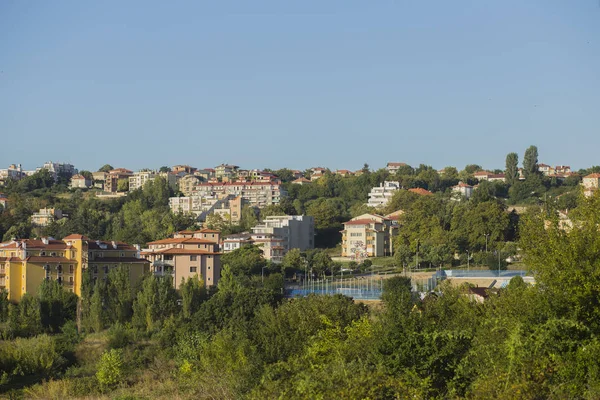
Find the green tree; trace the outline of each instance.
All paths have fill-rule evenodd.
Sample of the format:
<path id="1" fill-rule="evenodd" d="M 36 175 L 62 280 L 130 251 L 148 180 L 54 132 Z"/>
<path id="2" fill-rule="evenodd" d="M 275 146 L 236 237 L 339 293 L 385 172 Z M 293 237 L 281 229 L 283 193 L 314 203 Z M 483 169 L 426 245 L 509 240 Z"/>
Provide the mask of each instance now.
<path id="1" fill-rule="evenodd" d="M 124 179 L 119 179 L 117 183 L 117 191 L 120 192 L 127 192 L 129 189 L 129 180 L 126 178 L 122 178 Z"/>
<path id="2" fill-rule="evenodd" d="M 2 288 L 1 290 L 0 288 L 0 322 L 4 322 L 7 320 L 8 316 L 8 312 L 10 301 L 9 303 L 8 296 L 8 292 L 6 289 Z"/>
<path id="3" fill-rule="evenodd" d="M 230 270 L 235 277 L 240 276 L 261 275 L 262 267 L 266 267 L 266 260 L 264 259 L 262 250 L 258 247 L 253 245 L 245 245 L 240 248 L 228 253 L 223 254 L 221 257 L 221 265 L 228 265 Z"/>
<path id="4" fill-rule="evenodd" d="M 281 266 L 282 272 L 284 276 L 288 277 L 292 275 L 296 271 L 303 270 L 306 262 L 299 249 L 295 248 L 289 250 L 284 257 Z"/>
<path id="5" fill-rule="evenodd" d="M 199 308 L 201 303 L 206 297 L 206 292 L 203 279 L 200 275 L 198 278 L 190 277 L 185 281 L 183 277 L 179 290 L 182 301 L 182 313 L 185 318 L 190 318 Z"/>
<path id="6" fill-rule="evenodd" d="M 247 205 L 242 208 L 241 215 L 240 225 L 244 231 L 249 231 L 250 229 L 258 224 L 258 221 L 256 209 L 251 206 Z"/>
<path id="7" fill-rule="evenodd" d="M 54 333 L 59 332 L 60 328 L 69 320 L 74 320 L 77 306 L 77 296 L 73 293 L 67 291 L 56 281 L 43 281 L 38 290 L 38 295 L 40 303 L 40 314 L 41 322 L 45 329 Z"/>
<path id="8" fill-rule="evenodd" d="M 149 275 L 143 281 L 141 291 L 138 293 L 133 306 L 133 315 L 132 322 L 135 327 L 150 332 L 160 329 L 162 322 L 175 313 L 177 296 L 172 281 L 172 277 L 160 277 L 153 275 Z"/>
<path id="9" fill-rule="evenodd" d="M 525 151 L 523 162 L 523 170 L 526 180 L 531 176 L 538 174 L 538 150 L 536 146 L 532 145 Z"/>
<path id="10" fill-rule="evenodd" d="M 518 167 L 518 154 L 513 152 L 506 155 L 506 168 L 505 173 L 506 177 L 506 181 L 509 185 L 513 185 L 517 181 L 519 176 Z"/>
<path id="11" fill-rule="evenodd" d="M 161 166 L 159 170 L 159 172 L 163 173 L 170 172 L 171 172 L 171 168 L 167 166 Z"/>
<path id="12" fill-rule="evenodd" d="M 99 172 L 108 172 L 114 169 L 112 165 L 108 164 L 104 164 L 98 171 Z"/>
<path id="13" fill-rule="evenodd" d="M 110 270 L 107 282 L 107 290 L 108 294 L 107 298 L 109 311 L 109 315 L 112 321 L 123 324 L 129 321 L 133 313 L 133 292 L 130 275 L 130 268 L 122 266 L 118 268 L 114 268 Z"/>
<path id="14" fill-rule="evenodd" d="M 105 300 L 107 296 L 106 284 L 102 281 L 98 281 L 94 286 L 93 294 L 91 296 L 89 306 L 89 313 L 86 319 L 87 323 L 86 324 L 88 328 L 95 332 L 99 332 L 104 329 L 109 319 L 109 316 L 105 307 Z"/>

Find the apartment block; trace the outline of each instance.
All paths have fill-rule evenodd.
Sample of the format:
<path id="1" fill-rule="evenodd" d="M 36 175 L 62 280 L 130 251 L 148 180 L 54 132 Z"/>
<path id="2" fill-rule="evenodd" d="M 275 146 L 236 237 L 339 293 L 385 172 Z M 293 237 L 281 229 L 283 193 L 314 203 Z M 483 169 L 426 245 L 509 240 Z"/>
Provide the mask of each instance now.
<path id="1" fill-rule="evenodd" d="M 275 263 L 281 263 L 287 251 L 283 245 L 284 239 L 268 233 L 241 233 L 239 234 L 228 235 L 223 242 L 223 250 L 225 253 L 233 251 L 247 245 L 257 245 L 261 250 L 265 259 Z"/>
<path id="2" fill-rule="evenodd" d="M 129 191 L 131 191 L 143 188 L 146 183 L 152 181 L 158 177 L 161 177 L 166 180 L 169 185 L 172 189 L 176 189 L 177 185 L 177 174 L 169 172 L 160 172 L 147 170 L 144 170 L 133 173 L 129 178 Z"/>
<path id="3" fill-rule="evenodd" d="M 104 187 L 104 191 L 114 193 L 118 191 L 118 184 L 119 180 L 124 179 L 128 179 L 133 175 L 133 171 L 128 170 L 123 168 L 118 168 L 108 172 L 108 174 L 105 179 Z"/>
<path id="4" fill-rule="evenodd" d="M 474 188 L 473 186 L 466 184 L 463 182 L 459 182 L 459 183 L 451 188 L 452 192 L 460 196 L 464 197 L 468 199 L 472 196 Z"/>
<path id="5" fill-rule="evenodd" d="M 11 164 L 8 168 L 4 169 L 0 169 L 0 184 L 4 184 L 8 180 L 19 180 L 27 176 L 26 172 L 22 169 L 21 164 Z"/>
<path id="6" fill-rule="evenodd" d="M 203 178 L 197 175 L 188 174 L 179 179 L 178 184 L 179 191 L 181 191 L 185 196 L 189 196 L 196 190 L 196 186 L 203 181 Z"/>
<path id="7" fill-rule="evenodd" d="M 389 173 L 394 174 L 402 167 L 407 165 L 406 163 L 398 162 L 388 162 L 386 166 L 386 169 Z"/>
<path id="8" fill-rule="evenodd" d="M 264 182 L 206 182 L 200 183 L 197 187 L 195 194 L 199 196 L 226 196 L 228 195 L 239 196 L 250 205 L 261 208 L 270 205 L 279 204 L 281 198 L 287 196 L 287 192 L 283 188 L 278 180 Z"/>
<path id="9" fill-rule="evenodd" d="M 396 191 L 400 190 L 400 182 L 396 181 L 385 181 L 378 187 L 374 187 L 368 195 L 368 199 L 367 206 L 372 207 L 378 208 L 386 206 Z"/>
<path id="10" fill-rule="evenodd" d="M 239 167 L 235 165 L 223 164 L 220 165 L 216 167 L 215 168 L 215 178 L 225 181 L 230 181 L 235 177 L 237 176 L 238 171 Z"/>
<path id="11" fill-rule="evenodd" d="M 120 242 L 93 241 L 82 235 L 72 234 L 60 240 L 50 238 L 14 240 L 0 244 L 0 288 L 7 289 L 9 300 L 18 302 L 25 293 L 36 295 L 39 287 L 44 280 L 55 280 L 66 289 L 80 296 L 82 285 L 83 273 L 89 273 L 92 280 L 106 279 L 111 269 L 121 267 L 128 268 L 132 284 L 138 281 L 149 269 L 149 262 L 139 257 L 139 252 L 136 247 Z"/>
<path id="12" fill-rule="evenodd" d="M 151 262 L 152 273 L 159 276 L 170 276 L 173 280 L 174 287 L 178 289 L 183 282 L 189 278 L 202 279 L 206 287 L 217 285 L 220 278 L 221 270 L 219 246 L 220 232 L 208 229 L 196 231 L 182 231 L 175 234 L 173 238 L 164 239 L 148 243 L 149 248 L 143 250 L 142 254 Z"/>
<path id="13" fill-rule="evenodd" d="M 398 225 L 398 217 L 401 212 L 397 212 L 386 216 L 382 216 L 374 214 L 364 214 L 354 218 L 344 224 L 344 229 L 342 232 L 342 257 L 358 258 L 390 256 L 393 254 L 393 238 L 397 235 Z"/>

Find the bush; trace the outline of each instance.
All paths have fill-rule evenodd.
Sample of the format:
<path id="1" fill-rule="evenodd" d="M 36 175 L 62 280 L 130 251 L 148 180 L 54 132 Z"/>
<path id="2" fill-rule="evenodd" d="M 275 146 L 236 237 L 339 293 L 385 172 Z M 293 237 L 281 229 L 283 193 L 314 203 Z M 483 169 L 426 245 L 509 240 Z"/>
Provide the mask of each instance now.
<path id="1" fill-rule="evenodd" d="M 120 349 L 110 349 L 102 354 L 101 358 L 98 364 L 96 377 L 101 386 L 105 388 L 113 387 L 121 382 L 124 376 L 122 350 Z"/>
<path id="2" fill-rule="evenodd" d="M 59 368 L 65 365 L 65 360 L 57 350 L 56 342 L 53 338 L 47 335 L 42 335 L 32 338 L 18 338 L 12 341 L 0 343 L 0 369 L 4 372 L 2 381 L 10 380 L 10 376 L 40 374 L 47 375 Z"/>
<path id="3" fill-rule="evenodd" d="M 117 322 L 108 330 L 108 344 L 109 348 L 114 349 L 118 349 L 126 347 L 131 341 L 131 336 L 128 331 L 126 327 L 121 324 Z"/>

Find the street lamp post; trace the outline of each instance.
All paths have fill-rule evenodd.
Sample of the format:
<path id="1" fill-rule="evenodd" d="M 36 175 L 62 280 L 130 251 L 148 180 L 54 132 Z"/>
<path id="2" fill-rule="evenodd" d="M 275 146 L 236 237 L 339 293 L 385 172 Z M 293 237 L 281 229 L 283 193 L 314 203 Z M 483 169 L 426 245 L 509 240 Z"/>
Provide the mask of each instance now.
<path id="1" fill-rule="evenodd" d="M 466 252 L 467 254 L 467 264 L 468 274 L 466 275 L 469 275 L 469 268 L 470 266 L 469 261 L 470 257 L 468 249 Z"/>

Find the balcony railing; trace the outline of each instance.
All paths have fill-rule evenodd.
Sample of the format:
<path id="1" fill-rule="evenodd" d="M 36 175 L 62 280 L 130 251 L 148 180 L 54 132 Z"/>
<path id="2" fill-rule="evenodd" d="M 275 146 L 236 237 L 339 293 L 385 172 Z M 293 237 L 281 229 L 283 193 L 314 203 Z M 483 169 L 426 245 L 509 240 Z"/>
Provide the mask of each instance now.
<path id="1" fill-rule="evenodd" d="M 174 261 L 172 260 L 157 260 L 152 263 L 152 265 L 155 267 L 166 267 L 164 266 L 170 267 L 174 267 Z"/>

